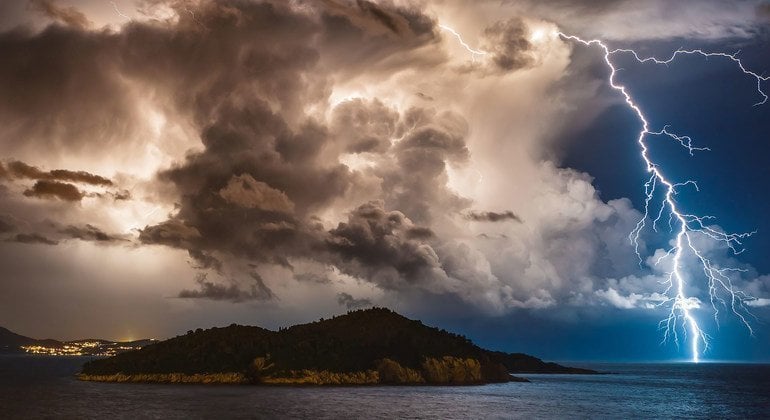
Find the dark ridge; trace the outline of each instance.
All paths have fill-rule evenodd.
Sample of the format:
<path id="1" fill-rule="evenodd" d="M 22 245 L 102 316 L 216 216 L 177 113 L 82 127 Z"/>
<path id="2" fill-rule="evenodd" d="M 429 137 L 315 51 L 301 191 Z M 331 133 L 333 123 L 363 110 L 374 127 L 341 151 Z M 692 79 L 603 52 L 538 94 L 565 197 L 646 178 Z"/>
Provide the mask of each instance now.
<path id="1" fill-rule="evenodd" d="M 50 339 L 40 340 L 20 335 L 0 326 L 0 353 L 13 353 L 24 352 L 21 348 L 23 346 L 38 345 L 50 347 L 60 347 L 64 344 L 59 341 Z"/>
<path id="2" fill-rule="evenodd" d="M 395 362 L 404 371 L 425 372 L 427 361 L 437 360 L 449 365 L 470 359 L 478 363 L 474 383 L 506 382 L 515 379 L 509 373 L 597 373 L 589 370 L 571 368 L 549 363 L 525 354 L 488 351 L 477 346 L 465 337 L 425 325 L 421 321 L 409 319 L 387 309 L 373 308 L 364 310 L 351 311 L 344 315 L 272 331 L 258 327 L 231 325 L 223 328 L 199 329 L 180 336 L 108 358 L 87 362 L 83 368 L 83 375 L 211 374 L 228 373 L 242 373 L 255 381 L 253 369 L 256 359 L 260 359 L 260 375 L 284 378 L 305 370 L 344 373 L 363 372 L 380 369 L 384 360 Z M 426 373 L 426 382 L 432 383 L 430 373 Z"/>
<path id="3" fill-rule="evenodd" d="M 36 339 L 17 334 L 0 326 L 0 354 L 6 354 L 27 353 L 35 355 L 69 355 L 102 356 L 120 353 L 132 349 L 137 349 L 155 342 L 155 340 L 145 339 L 126 342 L 118 342 L 101 339 L 83 339 L 67 341 L 62 341 L 51 339 Z"/>

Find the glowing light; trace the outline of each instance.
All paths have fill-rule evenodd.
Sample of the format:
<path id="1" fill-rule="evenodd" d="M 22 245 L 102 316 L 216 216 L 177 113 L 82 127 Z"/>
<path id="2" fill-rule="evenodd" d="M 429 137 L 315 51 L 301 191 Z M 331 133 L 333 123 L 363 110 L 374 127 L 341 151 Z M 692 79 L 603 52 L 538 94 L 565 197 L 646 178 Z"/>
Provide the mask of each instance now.
<path id="1" fill-rule="evenodd" d="M 470 52 L 474 61 L 477 55 L 482 56 L 487 55 L 488 52 L 481 50 L 472 48 L 470 45 L 465 42 L 460 34 L 450 27 L 447 26 L 440 23 L 439 27 L 455 36 L 463 48 Z"/>
<path id="2" fill-rule="evenodd" d="M 354 171 L 360 171 L 368 169 L 374 167 L 375 162 L 369 159 L 364 155 L 360 153 L 347 153 L 340 156 L 339 162 L 345 165 L 350 169 Z"/>
<path id="3" fill-rule="evenodd" d="M 364 89 L 356 88 L 354 89 L 335 89 L 331 94 L 329 98 L 329 103 L 332 109 L 343 103 L 359 99 L 365 99 L 370 96 Z"/>
<path id="4" fill-rule="evenodd" d="M 530 41 L 536 43 L 538 43 L 542 41 L 546 38 L 546 31 L 543 29 L 535 29 L 530 35 Z"/>
<path id="5" fill-rule="evenodd" d="M 657 233 L 657 226 L 667 209 L 675 245 L 657 260 L 656 264 L 665 258 L 672 258 L 672 268 L 667 277 L 666 299 L 661 304 L 671 304 L 669 316 L 660 322 L 660 326 L 664 333 L 664 342 L 671 338 L 679 345 L 678 328 L 682 328 L 686 336 L 688 329 L 693 362 L 697 363 L 700 359 L 702 343 L 704 353 L 708 348 L 710 338 L 699 325 L 693 313 L 701 305 L 699 300 L 686 294 L 686 282 L 682 259 L 685 252 L 689 251 L 695 256 L 705 276 L 715 320 L 719 312 L 718 305 L 728 308 L 737 316 L 753 336 L 753 330 L 747 319 L 750 314 L 744 303 L 755 299 L 734 288 L 730 275 L 742 269 L 721 268 L 705 256 L 704 252 L 693 242 L 693 234 L 697 233 L 726 245 L 736 254 L 742 252 L 741 241 L 754 232 L 737 234 L 722 232 L 706 224 L 713 217 L 688 214 L 682 211 L 675 199 L 678 189 L 687 186 L 698 187 L 694 181 L 672 182 L 665 175 L 662 168 L 650 157 L 646 140 L 648 136 L 663 136 L 675 141 L 692 155 L 697 151 L 708 151 L 706 147 L 695 147 L 690 137 L 673 133 L 666 126 L 658 131 L 652 131 L 644 113 L 625 86 L 616 81 L 617 69 L 611 58 L 617 54 L 630 54 L 639 63 L 671 64 L 679 55 L 699 55 L 706 58 L 716 57 L 729 60 L 736 64 L 742 73 L 756 80 L 758 92 L 762 98 L 756 105 L 768 102 L 768 96 L 762 89 L 762 83 L 769 79 L 748 70 L 735 54 L 705 52 L 699 49 L 675 51 L 668 60 L 651 57 L 642 58 L 636 51 L 628 49 L 610 49 L 603 41 L 596 39 L 586 40 L 559 32 L 558 36 L 588 46 L 598 46 L 603 50 L 605 62 L 610 71 L 609 85 L 623 96 L 628 107 L 635 113 L 642 124 L 637 140 L 643 160 L 650 176 L 645 185 L 645 203 L 643 216 L 629 236 L 641 264 L 642 258 L 639 248 L 640 233 L 648 226 L 648 219 L 652 219 L 651 228 Z M 655 195 L 662 187 L 663 197 L 657 204 L 657 210 L 652 214 Z M 726 299 L 720 294 L 725 293 Z"/>

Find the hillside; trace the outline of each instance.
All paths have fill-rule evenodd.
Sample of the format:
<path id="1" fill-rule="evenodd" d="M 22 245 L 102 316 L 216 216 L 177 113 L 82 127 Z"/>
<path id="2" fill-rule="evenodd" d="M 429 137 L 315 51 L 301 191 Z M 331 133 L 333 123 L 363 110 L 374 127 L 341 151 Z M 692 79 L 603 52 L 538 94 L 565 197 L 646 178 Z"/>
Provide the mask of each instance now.
<path id="1" fill-rule="evenodd" d="M 0 354 L 7 353 L 17 354 L 22 353 L 31 355 L 54 356 L 110 356 L 131 350 L 137 349 L 155 342 L 155 340 L 147 339 L 126 342 L 112 341 L 101 339 L 84 339 L 69 341 L 61 341 L 50 339 L 41 340 L 28 337 L 15 333 L 0 326 Z"/>
<path id="2" fill-rule="evenodd" d="M 387 309 L 376 308 L 356 311 L 330 319 L 291 327 L 277 332 L 255 327 L 232 325 L 228 327 L 199 330 L 110 358 L 92 361 L 84 365 L 82 379 L 126 381 L 141 380 L 165 382 L 198 382 L 215 374 L 235 374 L 238 382 L 285 383 L 485 383 L 515 380 L 508 373 L 594 373 L 589 371 L 549 364 L 531 356 L 488 351 L 477 346 L 464 337 L 424 325 L 419 321 L 408 319 Z"/>
<path id="3" fill-rule="evenodd" d="M 20 335 L 0 326 L 0 353 L 18 353 L 23 352 L 22 346 L 31 346 L 36 345 L 54 347 L 60 347 L 64 344 L 56 340 L 47 339 L 45 340 L 40 340 Z"/>

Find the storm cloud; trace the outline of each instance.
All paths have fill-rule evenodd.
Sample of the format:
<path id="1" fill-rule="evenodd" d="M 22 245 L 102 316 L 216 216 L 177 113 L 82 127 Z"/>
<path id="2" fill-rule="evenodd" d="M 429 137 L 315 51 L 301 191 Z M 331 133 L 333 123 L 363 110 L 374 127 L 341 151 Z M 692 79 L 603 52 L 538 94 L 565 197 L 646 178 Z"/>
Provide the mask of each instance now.
<path id="1" fill-rule="evenodd" d="M 75 171 L 60 169 L 45 171 L 20 161 L 12 161 L 7 164 L 7 171 L 12 175 L 18 178 L 27 178 L 37 180 L 43 180 L 64 181 L 81 183 L 95 185 L 109 186 L 113 184 L 109 179 L 83 171 Z"/>
<path id="2" fill-rule="evenodd" d="M 508 211 L 498 212 L 486 211 L 482 212 L 474 211 L 469 212 L 466 216 L 469 220 L 479 222 L 495 222 L 512 221 L 521 222 L 521 220 L 516 214 L 509 210 Z"/>
<path id="3" fill-rule="evenodd" d="M 12 240 L 19 243 L 28 244 L 34 244 L 57 245 L 58 241 L 51 239 L 39 234 L 35 233 L 20 233 L 15 235 Z"/>
<path id="4" fill-rule="evenodd" d="M 83 226 L 77 226 L 71 225 L 59 231 L 60 233 L 70 238 L 87 241 L 108 242 L 113 242 L 126 241 L 126 239 L 120 236 L 109 234 L 103 231 L 97 227 L 90 224 L 86 224 Z"/>
<path id="5" fill-rule="evenodd" d="M 492 54 L 494 62 L 501 71 L 509 71 L 518 69 L 532 65 L 534 60 L 530 51 L 531 47 L 528 26 L 520 19 L 510 19 L 512 20 L 498 22 L 488 27 L 483 31 L 487 42 L 485 49 L 488 53 Z"/>
<path id="6" fill-rule="evenodd" d="M 372 302 L 368 299 L 363 298 L 361 299 L 355 299 L 352 295 L 342 292 L 337 295 L 337 300 L 338 304 L 345 307 L 350 310 L 360 309 L 371 306 Z"/>
<path id="7" fill-rule="evenodd" d="M 225 314 L 256 306 L 267 312 L 274 307 L 295 314 L 388 304 L 412 311 L 441 311 L 448 301 L 469 314 L 504 315 L 520 310 L 601 307 L 643 309 L 661 273 L 645 261 L 641 266 L 627 236 L 641 215 L 628 198 L 603 199 L 590 175 L 568 168 L 562 161 L 564 138 L 619 101 L 607 95 L 603 63 L 554 35 L 555 30 L 605 31 L 616 41 L 692 34 L 692 30 L 665 22 L 640 28 L 617 24 L 636 14 L 655 16 L 661 9 L 625 1 L 477 2 L 469 13 L 467 2 L 324 0 L 141 1 L 136 8 L 122 1 L 119 14 L 107 5 L 97 14 L 51 1 L 32 1 L 32 17 L 0 33 L 0 148 L 0 231 L 2 246 L 22 249 L 33 261 L 42 252 L 62 252 L 62 264 L 87 264 L 99 273 L 117 267 L 132 274 L 114 282 L 127 297 L 137 282 L 163 311 L 203 311 L 214 300 Z M 702 30 L 702 38 L 714 39 L 746 13 L 730 11 Z M 458 29 L 468 44 L 487 53 L 472 54 L 438 23 Z M 764 6 L 740 2 L 755 17 Z M 748 34 L 754 23 L 746 22 L 735 31 Z M 641 252 L 655 248 L 642 240 Z M 707 10 L 718 10 L 717 3 L 709 0 Z M 687 17 L 702 20 L 700 9 Z M 13 261 L 10 251 L 0 263 Z"/>
<path id="8" fill-rule="evenodd" d="M 86 195 L 82 192 L 73 184 L 55 181 L 48 181 L 42 180 L 34 183 L 33 187 L 24 191 L 24 195 L 28 197 L 45 198 L 55 198 L 67 201 L 79 201 Z"/>
<path id="9" fill-rule="evenodd" d="M 187 289 L 180 291 L 177 297 L 184 299 L 195 299 L 224 300 L 236 303 L 247 301 L 261 301 L 273 299 L 274 295 L 259 276 L 255 274 L 253 276 L 253 283 L 246 289 L 241 289 L 237 284 L 224 284 L 208 281 L 205 274 L 201 274 L 195 279 L 199 289 Z"/>
<path id="10" fill-rule="evenodd" d="M 31 0 L 30 5 L 45 15 L 64 24 L 81 29 L 86 29 L 92 25 L 92 23 L 84 14 L 74 7 L 58 7 L 55 2 L 51 0 Z"/>
<path id="11" fill-rule="evenodd" d="M 431 72 L 436 66 L 447 65 L 447 80 L 500 77 L 535 67 L 529 22 L 516 17 L 485 24 L 480 37 L 489 54 L 481 67 L 497 69 L 488 75 L 478 75 L 452 63 L 443 46 L 447 41 L 433 16 L 417 5 L 360 1 L 291 3 L 234 0 L 214 3 L 150 2 L 146 13 L 164 6 L 175 18 L 128 22 L 116 31 L 88 30 L 75 12 L 45 1 L 37 4 L 51 18 L 67 25 L 50 25 L 38 33 L 20 30 L 0 34 L 0 49 L 8 59 L 0 67 L 1 95 L 16 99 L 0 105 L 0 117 L 15 123 L 5 126 L 2 138 L 11 152 L 25 157 L 33 146 L 57 139 L 51 150 L 72 153 L 94 150 L 133 150 L 143 147 L 145 137 L 164 130 L 189 148 L 155 172 L 136 198 L 132 191 L 112 188 L 138 182 L 130 177 L 60 169 L 45 170 L 16 159 L 3 165 L 4 176 L 35 181 L 23 191 L 24 196 L 76 202 L 92 197 L 132 198 L 127 205 L 143 199 L 167 203 L 165 217 L 158 207 L 142 210 L 155 221 L 139 227 L 137 238 L 141 245 L 185 250 L 194 269 L 242 282 L 256 282 L 253 289 L 196 278 L 197 289 L 185 289 L 179 297 L 234 301 L 263 300 L 274 295 L 254 270 L 293 269 L 300 260 L 314 261 L 385 290 L 400 293 L 422 292 L 459 295 L 467 302 L 501 309 L 528 304 L 527 289 L 508 282 L 510 268 L 487 259 L 463 221 L 520 221 L 517 213 L 473 212 L 474 201 L 450 185 L 452 173 L 472 165 L 469 120 L 438 97 L 428 107 L 412 94 L 406 103 L 372 97 L 333 99 L 343 80 L 362 84 L 410 73 Z M 122 242 L 124 233 L 109 234 L 90 221 L 69 221 L 52 236 L 98 243 Z M 11 144 L 8 139 L 23 134 L 30 140 L 24 145 Z M 68 106 L 53 106 L 45 99 L 53 95 Z M 540 290 L 537 302 L 549 301 L 549 291 Z M 165 128 L 170 120 L 180 121 L 176 127 Z"/>

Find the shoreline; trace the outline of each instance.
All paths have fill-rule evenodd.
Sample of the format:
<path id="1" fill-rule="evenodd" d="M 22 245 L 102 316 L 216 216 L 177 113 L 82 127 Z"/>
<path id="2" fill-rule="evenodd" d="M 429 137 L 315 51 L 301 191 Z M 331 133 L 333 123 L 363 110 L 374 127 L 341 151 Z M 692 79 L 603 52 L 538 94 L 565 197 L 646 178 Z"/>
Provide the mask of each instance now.
<path id="1" fill-rule="evenodd" d="M 252 380 L 242 373 L 231 372 L 225 373 L 199 373 L 195 374 L 173 373 L 151 374 L 125 374 L 121 373 L 105 375 L 95 375 L 80 373 L 75 375 L 78 380 L 86 382 L 121 383 L 165 384 L 187 384 L 234 385 L 307 387 L 332 386 L 352 387 L 359 386 L 480 386 L 498 383 L 519 382 L 531 382 L 528 379 L 511 375 L 509 380 L 504 382 L 462 382 L 430 383 L 421 378 L 412 381 L 394 382 L 381 381 L 378 371 L 373 371 L 346 373 L 336 373 L 325 371 L 295 372 L 292 376 L 268 377 Z"/>

